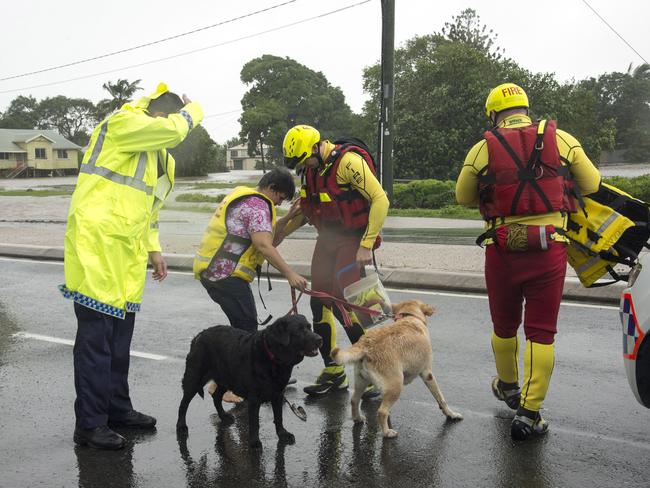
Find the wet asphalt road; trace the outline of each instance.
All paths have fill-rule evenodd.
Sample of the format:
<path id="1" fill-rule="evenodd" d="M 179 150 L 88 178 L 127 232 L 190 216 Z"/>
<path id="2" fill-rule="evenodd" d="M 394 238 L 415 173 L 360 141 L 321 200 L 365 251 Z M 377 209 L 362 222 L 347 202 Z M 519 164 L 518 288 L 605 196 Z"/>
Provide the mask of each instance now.
<path id="1" fill-rule="evenodd" d="M 303 424 L 285 407 L 285 427 L 296 435 L 296 445 L 278 445 L 269 405 L 261 409 L 261 453 L 248 450 L 245 406 L 234 407 L 236 424 L 222 429 L 211 402 L 195 398 L 188 412 L 189 439 L 177 442 L 175 427 L 184 357 L 192 337 L 203 328 L 226 320 L 217 307 L 187 273 L 172 273 L 163 284 L 147 283 L 143 311 L 138 315 L 132 349 L 141 355 L 131 357 L 131 393 L 135 407 L 158 418 L 158 430 L 152 434 L 122 431 L 129 441 L 128 448 L 115 453 L 75 447 L 72 441 L 74 396 L 71 346 L 63 341 L 74 339 L 75 325 L 72 303 L 60 297 L 55 287 L 64 280 L 62 263 L 0 259 L 0 487 L 144 487 L 353 486 L 528 487 L 646 487 L 650 485 L 650 411 L 637 404 L 627 386 L 622 365 L 620 328 L 616 308 L 564 305 L 561 310 L 554 376 L 544 413 L 552 428 L 545 438 L 515 446 L 508 434 L 511 412 L 494 400 L 488 385 L 494 373 L 486 298 L 482 297 L 392 290 L 392 301 L 416 296 L 438 307 L 430 322 L 434 352 L 434 372 L 451 407 L 465 415 L 463 422 L 447 423 L 424 386 L 418 380 L 406 387 L 390 418 L 400 437 L 384 441 L 375 419 L 378 401 L 365 402 L 362 407 L 369 422 L 355 427 L 350 417 L 347 391 L 310 402 L 300 389 L 317 375 L 321 366 L 320 358 L 307 358 L 294 371 L 299 384 L 286 392 L 290 401 L 304 405 L 309 419 Z M 290 308 L 287 286 L 276 281 L 272 292 L 264 292 L 265 301 L 273 313 L 280 316 Z M 309 316 L 307 301 L 303 299 L 300 310 Z"/>

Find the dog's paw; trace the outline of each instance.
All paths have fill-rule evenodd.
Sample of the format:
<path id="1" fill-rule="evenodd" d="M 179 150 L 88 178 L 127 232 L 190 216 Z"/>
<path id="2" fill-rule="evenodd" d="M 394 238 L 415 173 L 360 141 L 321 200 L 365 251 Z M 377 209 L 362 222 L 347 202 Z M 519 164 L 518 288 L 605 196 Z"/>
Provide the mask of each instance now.
<path id="1" fill-rule="evenodd" d="M 250 439 L 249 441 L 249 445 L 251 449 L 257 450 L 261 450 L 262 448 L 262 444 L 258 437 L 257 439 Z"/>
<path id="2" fill-rule="evenodd" d="M 366 420 L 365 416 L 361 415 L 357 415 L 359 416 L 353 417 L 353 422 L 356 423 L 361 424 L 366 422 Z"/>
<path id="3" fill-rule="evenodd" d="M 295 436 L 291 433 L 285 430 L 282 431 L 277 433 L 278 437 L 280 441 L 281 442 L 285 444 L 294 444 L 295 442 Z"/>
<path id="4" fill-rule="evenodd" d="M 457 421 L 462 420 L 463 418 L 462 414 L 453 411 L 449 411 L 446 415 L 448 419 L 448 420 Z"/>
<path id="5" fill-rule="evenodd" d="M 223 413 L 225 414 L 220 415 L 220 420 L 222 425 L 226 426 L 234 424 L 235 418 L 233 415 L 228 413 Z"/>
<path id="6" fill-rule="evenodd" d="M 383 434 L 384 438 L 395 438 L 398 436 L 398 432 L 392 429 L 387 429 Z"/>

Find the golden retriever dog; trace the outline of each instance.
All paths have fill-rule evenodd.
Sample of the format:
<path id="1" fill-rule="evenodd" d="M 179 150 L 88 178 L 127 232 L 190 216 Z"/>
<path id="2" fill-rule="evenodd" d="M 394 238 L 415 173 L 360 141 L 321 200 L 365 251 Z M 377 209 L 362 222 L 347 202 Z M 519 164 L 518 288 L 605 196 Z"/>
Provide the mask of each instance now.
<path id="1" fill-rule="evenodd" d="M 383 394 L 382 402 L 378 410 L 378 419 L 386 439 L 396 437 L 397 433 L 389 424 L 390 409 L 398 399 L 404 385 L 409 384 L 417 375 L 422 379 L 436 400 L 440 408 L 449 420 L 462 420 L 462 415 L 450 409 L 439 387 L 432 370 L 433 352 L 426 317 L 432 315 L 434 310 L 431 306 L 418 300 L 409 300 L 393 305 L 394 323 L 371 329 L 355 344 L 344 350 L 336 348 L 331 353 L 332 359 L 339 365 L 354 363 L 354 390 L 351 401 L 352 418 L 356 422 L 365 422 L 358 408 L 363 392 L 370 383 L 374 384 Z"/>

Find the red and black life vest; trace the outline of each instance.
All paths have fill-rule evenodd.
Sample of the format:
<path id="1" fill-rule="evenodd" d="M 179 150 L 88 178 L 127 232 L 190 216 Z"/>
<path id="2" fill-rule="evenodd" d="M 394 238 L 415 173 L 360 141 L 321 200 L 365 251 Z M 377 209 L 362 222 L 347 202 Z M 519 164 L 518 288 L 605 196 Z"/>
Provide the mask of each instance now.
<path id="1" fill-rule="evenodd" d="M 537 123 L 524 127 L 504 129 L 498 127 L 484 133 L 487 142 L 489 157 L 487 166 L 479 173 L 479 209 L 484 219 L 489 220 L 511 216 L 535 215 L 556 212 L 573 212 L 577 211 L 576 196 L 567 161 L 560 157 L 556 139 L 556 123 L 552 120 L 542 120 Z"/>
<path id="2" fill-rule="evenodd" d="M 365 229 L 367 227 L 370 207 L 368 201 L 350 184 L 341 185 L 337 183 L 336 176 L 338 168 L 345 154 L 352 152 L 359 154 L 365 161 L 372 173 L 376 174 L 374 161 L 367 148 L 363 142 L 351 139 L 333 141 L 336 147 L 332 150 L 323 167 L 306 169 L 300 194 L 300 204 L 302 212 L 317 229 L 329 227 L 337 227 L 347 230 Z"/>

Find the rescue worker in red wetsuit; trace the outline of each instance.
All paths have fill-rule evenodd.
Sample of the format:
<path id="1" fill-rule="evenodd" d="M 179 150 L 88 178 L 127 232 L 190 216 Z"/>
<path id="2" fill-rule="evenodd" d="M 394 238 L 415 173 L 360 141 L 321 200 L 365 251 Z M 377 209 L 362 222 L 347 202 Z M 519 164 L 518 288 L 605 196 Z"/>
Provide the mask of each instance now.
<path id="1" fill-rule="evenodd" d="M 509 82 L 493 88 L 486 100 L 486 113 L 494 126 L 468 153 L 457 181 L 456 198 L 461 205 L 478 206 L 486 224 L 486 233 L 482 236 L 486 243 L 485 274 L 493 328 L 492 343 L 497 373 L 492 383 L 493 394 L 517 412 L 510 427 L 512 439 L 519 440 L 546 433 L 548 425 L 539 412 L 546 396 L 554 364 L 554 338 L 567 265 L 567 239 L 563 236 L 569 213 L 578 210 L 578 194 L 586 195 L 597 191 L 601 176 L 575 138 L 556 127 L 555 121 L 545 119 L 533 124 L 528 114 L 529 105 L 527 95 L 521 87 Z M 525 338 L 523 385 L 519 384 L 517 331 L 522 320 L 522 310 Z"/>
<path id="2" fill-rule="evenodd" d="M 311 263 L 311 281 L 313 290 L 326 292 L 342 299 L 344 288 L 360 279 L 363 266 L 372 262 L 372 250 L 383 225 L 389 206 L 388 198 L 363 156 L 354 150 L 345 150 L 348 146 L 338 145 L 322 139 L 318 130 L 308 125 L 298 125 L 288 130 L 283 143 L 283 150 L 286 166 L 304 174 L 300 197 L 301 214 L 290 221 L 277 238 L 280 239 L 308 221 L 317 228 L 318 235 Z M 312 296 L 311 301 L 314 331 L 324 339 L 320 350 L 325 366 L 315 382 L 304 389 L 307 394 L 317 396 L 349 387 L 343 366 L 335 365 L 330 356 L 330 352 L 336 345 L 336 324 L 334 316 L 342 323 L 341 312 L 330 302 Z M 355 343 L 365 331 L 355 316 L 351 313 L 353 325 L 345 329 L 351 343 Z M 364 394 L 365 398 L 377 396 L 377 392 L 372 384 Z"/>

